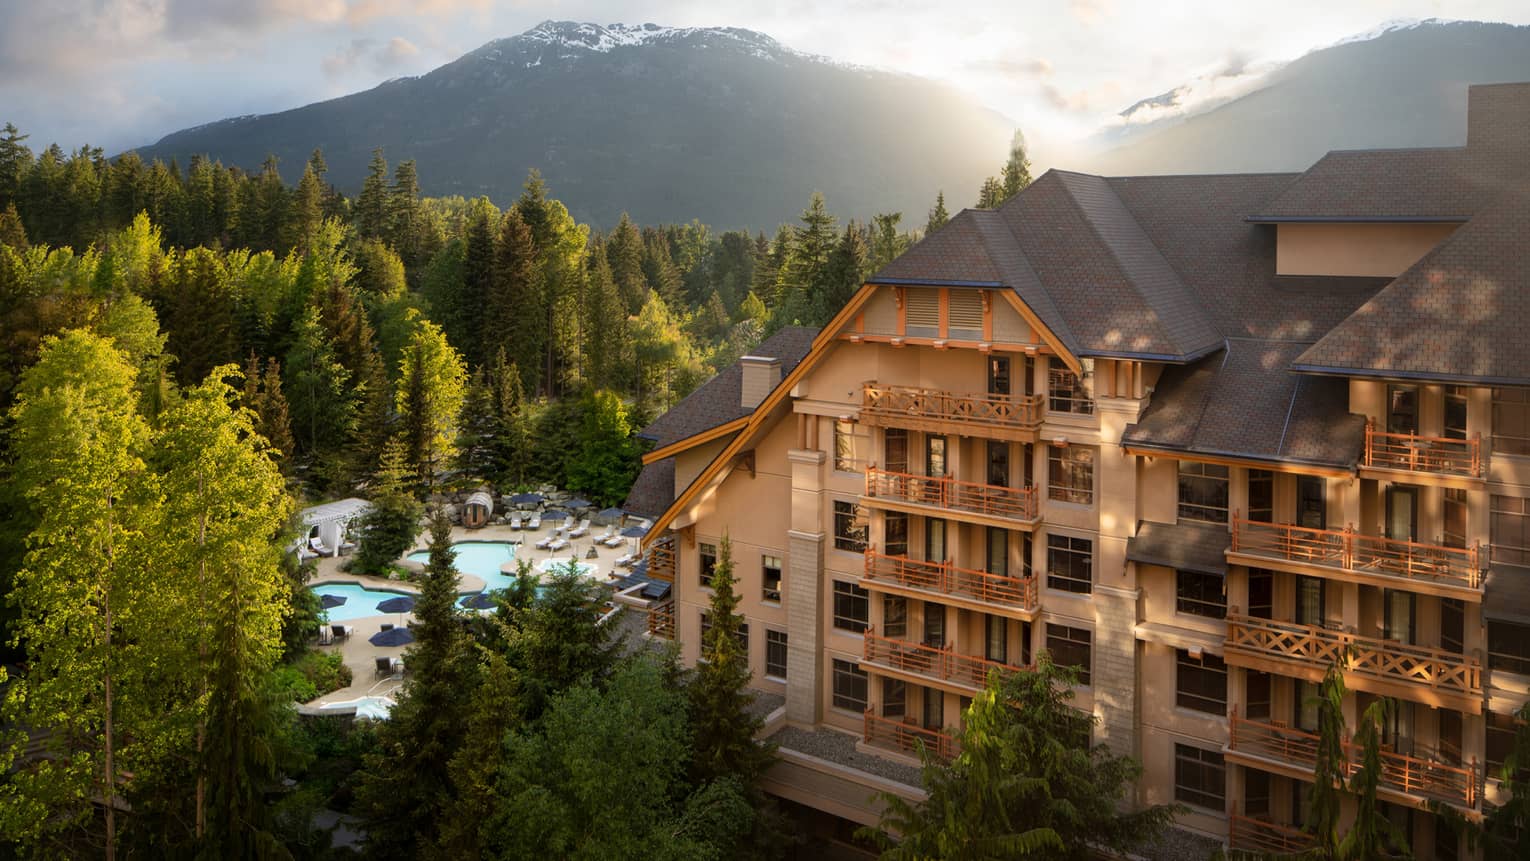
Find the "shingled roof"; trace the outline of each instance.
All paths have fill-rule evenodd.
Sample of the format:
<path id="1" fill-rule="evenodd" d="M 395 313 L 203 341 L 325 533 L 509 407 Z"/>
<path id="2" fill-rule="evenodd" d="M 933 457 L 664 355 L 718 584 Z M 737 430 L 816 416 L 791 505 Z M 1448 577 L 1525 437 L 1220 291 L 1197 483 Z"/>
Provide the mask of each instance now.
<path id="1" fill-rule="evenodd" d="M 1347 411 L 1347 383 L 1341 379 L 1300 375 L 1287 370 L 1291 362 L 1307 345 L 1298 343 L 1230 339 L 1227 348 L 1192 365 L 1167 368 L 1157 384 L 1150 405 L 1140 420 L 1125 431 L 1122 445 L 1202 455 L 1244 458 L 1351 469 L 1356 463 L 1363 443 L 1364 419 Z"/>
<path id="2" fill-rule="evenodd" d="M 1456 148 L 1346 150 L 1330 152 L 1302 174 L 1280 194 L 1248 219 L 1254 221 L 1349 221 L 1370 222 L 1394 220 L 1442 221 L 1465 220 L 1478 212 L 1500 192 L 1504 181 L 1521 172 L 1524 166 L 1498 156 Z"/>
<path id="3" fill-rule="evenodd" d="M 1321 373 L 1530 386 L 1530 341 L 1525 336 L 1525 321 L 1530 319 L 1530 256 L 1525 249 L 1530 237 L 1530 182 L 1521 182 L 1499 193 L 1497 199 L 1294 360 L 1295 370 Z"/>
<path id="4" fill-rule="evenodd" d="M 671 505 L 676 497 L 675 478 L 675 457 L 669 457 L 644 466 L 622 506 L 625 511 L 642 517 L 657 518 Z"/>
<path id="5" fill-rule="evenodd" d="M 660 449 L 751 414 L 754 410 L 741 407 L 742 365 L 734 363 L 706 382 L 638 433 L 638 437 L 653 441 Z M 816 330 L 793 326 L 781 329 L 750 351 L 751 355 L 778 359 L 783 380 L 805 357 L 811 349 Z"/>

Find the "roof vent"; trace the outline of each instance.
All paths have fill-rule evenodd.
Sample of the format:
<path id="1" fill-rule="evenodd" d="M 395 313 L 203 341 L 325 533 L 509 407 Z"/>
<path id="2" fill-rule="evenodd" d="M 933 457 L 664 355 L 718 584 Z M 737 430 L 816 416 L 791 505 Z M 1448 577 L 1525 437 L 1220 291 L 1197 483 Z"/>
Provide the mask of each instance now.
<path id="1" fill-rule="evenodd" d="M 781 381 L 781 373 L 780 360 L 776 358 L 756 356 L 745 356 L 740 359 L 742 374 L 740 407 L 752 410 L 758 406 Z"/>

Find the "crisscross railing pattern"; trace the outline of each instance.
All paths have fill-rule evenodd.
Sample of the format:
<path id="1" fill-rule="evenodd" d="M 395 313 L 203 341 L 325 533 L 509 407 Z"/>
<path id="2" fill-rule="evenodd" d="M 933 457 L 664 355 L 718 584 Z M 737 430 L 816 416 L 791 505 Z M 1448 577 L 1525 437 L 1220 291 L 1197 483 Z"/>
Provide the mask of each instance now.
<path id="1" fill-rule="evenodd" d="M 1335 530 L 1318 529 L 1288 524 L 1268 523 L 1235 517 L 1230 551 L 1340 569 L 1394 577 L 1414 582 L 1431 582 L 1473 589 L 1482 588 L 1483 557 L 1480 545 L 1459 548 L 1360 534 L 1351 529 Z"/>
<path id="2" fill-rule="evenodd" d="M 1443 650 L 1366 637 L 1309 625 L 1229 614 L 1227 618 L 1227 650 L 1285 658 L 1317 666 L 1340 662 L 1349 673 L 1378 679 L 1413 683 L 1455 694 L 1477 695 L 1481 693 L 1481 665 L 1475 659 Z"/>
<path id="3" fill-rule="evenodd" d="M 940 759 L 947 760 L 954 758 L 959 750 L 959 746 L 955 738 L 946 732 L 921 727 L 908 718 L 898 719 L 877 716 L 871 707 L 864 712 L 864 738 L 867 744 L 911 754 L 917 753 L 917 742 L 922 742 L 927 750 Z"/>
<path id="4" fill-rule="evenodd" d="M 943 595 L 967 597 L 980 602 L 1006 605 L 1024 610 L 1035 610 L 1038 604 L 1038 591 L 1035 577 L 1016 577 L 957 567 L 947 562 L 932 562 L 910 559 L 905 556 L 889 556 L 872 549 L 864 553 L 864 578 L 870 581 L 891 584 Z"/>
<path id="5" fill-rule="evenodd" d="M 1474 434 L 1469 440 L 1380 431 L 1375 428 L 1374 422 L 1367 421 L 1365 437 L 1364 465 L 1369 467 L 1482 478 L 1483 462 L 1481 456 L 1480 436 Z"/>
<path id="6" fill-rule="evenodd" d="M 647 575 L 651 578 L 673 583 L 675 579 L 676 565 L 676 555 L 675 544 L 673 536 L 667 536 L 652 543 L 647 551 L 648 556 Z"/>
<path id="7" fill-rule="evenodd" d="M 1037 516 L 1037 500 L 1035 487 L 1013 488 L 957 480 L 952 478 L 926 476 L 883 470 L 872 466 L 866 472 L 866 496 L 891 499 L 918 504 L 1022 521 L 1033 521 Z"/>
<path id="8" fill-rule="evenodd" d="M 885 386 L 869 383 L 865 385 L 861 415 L 865 417 L 882 417 L 894 419 L 918 418 L 971 426 L 996 426 L 1016 428 L 1035 428 L 1042 422 L 1043 400 L 1040 395 L 1022 396 L 1002 396 L 954 393 L 941 390 L 898 386 Z"/>
<path id="9" fill-rule="evenodd" d="M 1007 672 L 1020 672 L 1027 668 L 1002 663 L 975 656 L 956 653 L 951 646 L 940 648 L 923 644 L 880 636 L 868 628 L 863 639 L 863 662 L 882 666 L 908 674 L 946 682 L 977 690 L 985 685 L 989 671 L 995 669 Z"/>
<path id="10" fill-rule="evenodd" d="M 654 605 L 648 609 L 648 631 L 652 636 L 672 641 L 675 637 L 675 601 L 671 598 Z"/>

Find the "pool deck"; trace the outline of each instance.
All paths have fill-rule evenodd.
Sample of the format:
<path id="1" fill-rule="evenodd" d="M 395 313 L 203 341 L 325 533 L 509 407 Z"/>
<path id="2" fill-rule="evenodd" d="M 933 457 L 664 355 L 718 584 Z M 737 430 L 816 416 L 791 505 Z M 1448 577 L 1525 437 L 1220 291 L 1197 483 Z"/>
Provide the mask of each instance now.
<path id="1" fill-rule="evenodd" d="M 345 622 L 355 630 L 349 639 L 332 645 L 315 647 L 322 651 L 338 651 L 353 674 L 352 685 L 323 695 L 305 705 L 312 706 L 355 699 L 362 696 L 391 694 L 402 685 L 399 678 L 378 678 L 375 667 L 377 657 L 401 658 L 408 647 L 376 647 L 367 640 L 380 631 L 382 624 L 401 625 L 408 621 L 408 613 L 363 617 Z M 555 556 L 547 551 L 534 549 L 533 544 L 552 533 L 554 524 L 545 523 L 539 531 L 513 530 L 507 525 L 494 525 L 472 530 L 457 526 L 452 529 L 452 541 L 524 541 L 515 558 L 536 562 Z M 333 582 L 358 583 L 366 588 L 418 593 L 418 587 L 407 581 L 352 574 L 340 570 L 340 565 L 349 557 L 317 559 L 311 585 Z M 629 539 L 614 549 L 595 544 L 598 555 L 593 561 L 584 559 L 595 538 L 606 529 L 591 525 L 591 535 L 573 541 L 572 547 L 556 555 L 567 560 L 569 553 L 576 553 L 579 561 L 596 565 L 595 579 L 605 582 L 616 569 L 615 561 L 630 551 L 635 539 Z M 461 574 L 459 592 L 481 592 L 486 584 L 477 576 Z M 404 555 L 427 548 L 428 532 L 422 534 L 416 546 Z"/>

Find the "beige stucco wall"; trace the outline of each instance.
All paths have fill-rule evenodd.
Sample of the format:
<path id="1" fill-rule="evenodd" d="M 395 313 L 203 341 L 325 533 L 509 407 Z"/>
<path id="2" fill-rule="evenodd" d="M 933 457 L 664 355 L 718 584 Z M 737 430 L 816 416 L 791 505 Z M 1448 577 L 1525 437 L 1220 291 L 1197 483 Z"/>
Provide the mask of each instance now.
<path id="1" fill-rule="evenodd" d="M 1460 226 L 1456 224 L 1279 224 L 1277 228 L 1277 275 L 1312 275 L 1394 277 L 1400 274 Z"/>

